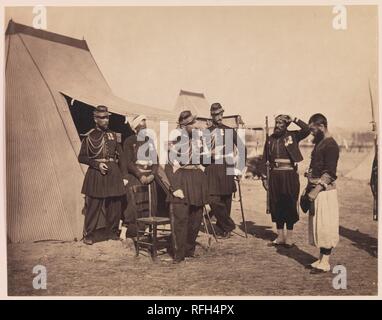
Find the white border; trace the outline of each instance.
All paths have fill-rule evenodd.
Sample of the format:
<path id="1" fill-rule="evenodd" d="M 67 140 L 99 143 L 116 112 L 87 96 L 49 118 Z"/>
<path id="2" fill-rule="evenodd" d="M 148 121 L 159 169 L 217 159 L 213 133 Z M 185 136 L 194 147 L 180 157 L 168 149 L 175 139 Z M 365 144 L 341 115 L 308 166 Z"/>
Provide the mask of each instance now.
<path id="1" fill-rule="evenodd" d="M 3 103 L 0 113 L 2 136 L 0 147 L 3 151 L 2 157 L 0 161 L 1 165 L 0 178 L 0 203 L 1 207 L 0 212 L 0 298 L 10 300 L 65 300 L 74 299 L 81 300 L 86 299 L 103 300 L 110 300 L 114 299 L 121 300 L 196 300 L 272 300 L 298 299 L 299 300 L 322 300 L 326 299 L 337 300 L 352 300 L 356 299 L 365 300 L 381 300 L 382 296 L 382 292 L 380 276 L 378 278 L 378 296 L 179 296 L 103 296 L 99 297 L 81 296 L 35 296 L 29 297 L 19 296 L 7 296 L 7 257 L 6 250 L 7 242 L 5 218 L 6 206 L 5 185 L 6 187 L 5 174 L 5 132 L 4 65 L 4 36 L 5 30 L 4 11 L 4 7 L 11 6 L 31 6 L 35 5 L 58 6 L 66 7 L 71 6 L 311 6 L 358 5 L 378 5 L 378 36 L 379 40 L 378 47 L 378 107 L 382 91 L 380 77 L 382 69 L 381 60 L 382 45 L 380 39 L 382 32 L 382 25 L 380 18 L 382 15 L 381 1 L 363 1 L 359 0 L 337 1 L 278 1 L 272 0 L 268 1 L 242 0 L 237 1 L 217 0 L 196 0 L 192 1 L 188 0 L 166 0 L 150 1 L 146 0 L 138 1 L 121 0 L 106 1 L 96 0 L 66 1 L 60 0 L 40 1 L 32 0 L 28 1 L 8 0 L 3 0 L 1 6 L 2 13 L 0 21 L 2 28 L 0 43 L 1 56 L 0 61 L 0 67 L 2 71 L 0 98 Z M 379 220 L 378 225 L 378 257 L 381 253 L 381 239 L 382 233 Z M 381 275 L 381 259 L 378 259 L 378 275 Z M 378 113 L 379 124 L 381 124 L 382 114 L 378 109 Z M 381 179 L 379 179 L 379 190 L 381 190 Z M 379 134 L 379 145 L 381 145 L 381 135 Z"/>

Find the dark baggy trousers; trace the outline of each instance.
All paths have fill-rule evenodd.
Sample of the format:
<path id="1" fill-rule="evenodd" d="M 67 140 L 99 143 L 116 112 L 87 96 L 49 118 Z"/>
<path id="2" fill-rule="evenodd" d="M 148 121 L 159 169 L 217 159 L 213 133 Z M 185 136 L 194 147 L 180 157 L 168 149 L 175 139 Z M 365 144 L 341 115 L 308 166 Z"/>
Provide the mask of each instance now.
<path id="1" fill-rule="evenodd" d="M 100 229 L 105 228 L 108 234 L 117 234 L 119 228 L 119 224 L 121 216 L 121 207 L 122 197 L 94 198 L 86 195 L 86 207 L 85 211 L 84 232 L 84 237 L 89 237 L 93 236 L 96 230 Z"/>
<path id="2" fill-rule="evenodd" d="M 216 224 L 223 232 L 232 232 L 235 228 L 235 224 L 230 216 L 232 201 L 232 195 L 210 195 L 209 199 L 210 203 L 209 203 L 211 208 L 210 217 L 215 216 L 217 221 Z"/>
<path id="3" fill-rule="evenodd" d="M 196 245 L 196 241 L 203 217 L 203 206 L 190 206 L 186 204 L 182 203 L 172 203 L 170 213 L 172 233 L 172 240 L 174 259 L 178 261 L 182 261 L 185 257 L 194 255 Z"/>

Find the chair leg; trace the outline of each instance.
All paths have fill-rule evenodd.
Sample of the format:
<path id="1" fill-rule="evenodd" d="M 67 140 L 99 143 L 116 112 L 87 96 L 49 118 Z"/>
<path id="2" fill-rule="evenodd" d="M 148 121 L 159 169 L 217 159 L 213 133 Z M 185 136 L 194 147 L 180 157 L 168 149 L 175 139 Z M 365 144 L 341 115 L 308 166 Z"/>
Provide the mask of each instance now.
<path id="1" fill-rule="evenodd" d="M 155 260 L 156 260 L 157 256 L 157 226 L 155 225 L 153 225 L 152 236 L 153 234 L 152 243 L 152 253 L 151 251 L 152 259 Z"/>
<path id="2" fill-rule="evenodd" d="M 139 249 L 140 249 L 139 245 L 140 247 L 139 242 L 139 234 L 138 223 L 136 223 L 136 232 L 137 232 L 136 236 L 136 240 L 133 239 L 135 243 L 136 255 L 137 258 L 139 255 Z"/>
<path id="3" fill-rule="evenodd" d="M 210 217 L 209 213 L 208 213 L 206 208 L 204 208 L 205 210 L 205 212 L 207 216 L 207 218 L 212 230 L 213 236 L 216 242 L 218 242 L 218 241 L 215 229 L 212 223 L 211 217 Z"/>
<path id="4" fill-rule="evenodd" d="M 208 251 L 211 245 L 211 239 L 212 237 L 210 233 L 209 232 L 207 222 L 207 218 L 206 220 L 205 216 L 203 212 L 203 223 L 205 231 L 206 235 L 207 233 L 208 240 L 207 251 Z"/>

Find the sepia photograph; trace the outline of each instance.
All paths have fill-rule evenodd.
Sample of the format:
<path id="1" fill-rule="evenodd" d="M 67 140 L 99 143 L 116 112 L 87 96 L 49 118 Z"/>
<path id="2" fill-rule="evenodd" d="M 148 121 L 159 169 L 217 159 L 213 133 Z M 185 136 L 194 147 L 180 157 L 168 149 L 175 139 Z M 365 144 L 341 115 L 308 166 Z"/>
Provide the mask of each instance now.
<path id="1" fill-rule="evenodd" d="M 59 5 L 5 6 L 3 14 L 4 56 L 4 172 L 5 224 L 7 296 L 12 297 L 177 297 L 257 298 L 262 297 L 378 297 L 378 232 L 379 28 L 378 5 L 342 5 L 335 3 L 300 5 L 231 4 L 93 5 L 79 3 L 75 6 Z"/>

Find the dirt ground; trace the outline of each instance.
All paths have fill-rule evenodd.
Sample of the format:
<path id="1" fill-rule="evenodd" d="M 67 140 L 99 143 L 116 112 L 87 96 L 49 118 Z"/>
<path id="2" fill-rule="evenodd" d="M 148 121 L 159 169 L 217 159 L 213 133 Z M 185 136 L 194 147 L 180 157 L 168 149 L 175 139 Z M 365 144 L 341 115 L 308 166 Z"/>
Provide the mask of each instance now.
<path id="1" fill-rule="evenodd" d="M 236 232 L 230 239 L 215 241 L 207 252 L 207 236 L 200 231 L 198 241 L 202 244 L 196 248 L 199 257 L 191 259 L 180 265 L 173 265 L 167 255 L 163 255 L 157 263 L 153 263 L 149 257 L 143 255 L 136 258 L 131 242 L 107 241 L 88 246 L 80 242 L 48 242 L 13 244 L 8 244 L 8 295 L 38 295 L 106 296 L 110 295 L 125 296 L 192 296 L 196 295 L 217 296 L 276 296 L 291 295 L 295 296 L 308 295 L 377 295 L 377 223 L 372 220 L 372 196 L 367 182 L 354 181 L 340 177 L 338 181 L 338 188 L 340 208 L 340 244 L 335 248 L 332 258 L 332 266 L 340 264 L 347 268 L 347 290 L 335 290 L 332 285 L 333 273 L 312 275 L 303 267 L 315 260 L 318 250 L 308 244 L 307 216 L 301 212 L 299 221 L 295 228 L 296 247 L 291 249 L 268 247 L 267 243 L 276 237 L 275 230 L 269 216 L 265 214 L 265 193 L 259 181 L 246 180 L 242 183 L 243 197 L 248 233 L 247 240 L 244 236 L 239 203 L 233 202 L 232 216 L 237 224 Z M 39 264 L 47 267 L 47 290 L 36 290 L 32 288 L 33 267 Z M 341 165 L 343 174 L 350 168 L 354 157 L 346 154 Z M 301 185 L 305 184 L 304 178 L 300 176 Z"/>

